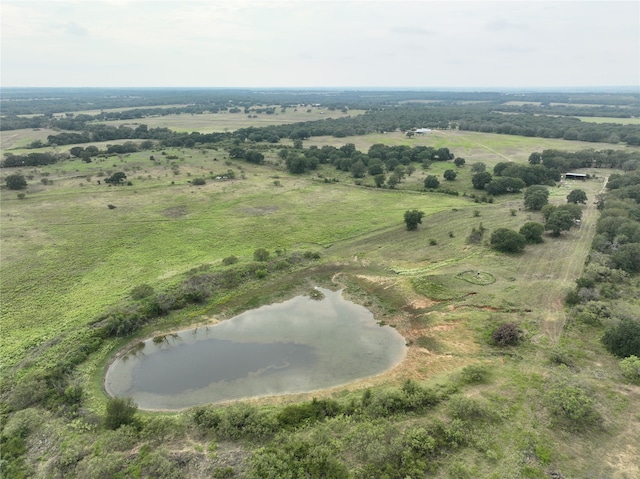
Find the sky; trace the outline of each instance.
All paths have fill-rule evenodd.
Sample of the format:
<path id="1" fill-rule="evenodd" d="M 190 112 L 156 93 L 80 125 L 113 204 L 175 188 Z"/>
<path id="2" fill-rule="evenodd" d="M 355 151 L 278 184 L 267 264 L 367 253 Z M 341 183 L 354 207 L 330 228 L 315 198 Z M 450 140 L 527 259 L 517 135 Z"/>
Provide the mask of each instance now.
<path id="1" fill-rule="evenodd" d="M 87 0 L 61 1 L 0 0 L 0 84 L 4 87 L 209 87 L 302 88 L 325 87 L 451 88 L 525 88 L 640 86 L 640 1 L 509 1 L 287 0 L 217 0 L 199 1 Z"/>

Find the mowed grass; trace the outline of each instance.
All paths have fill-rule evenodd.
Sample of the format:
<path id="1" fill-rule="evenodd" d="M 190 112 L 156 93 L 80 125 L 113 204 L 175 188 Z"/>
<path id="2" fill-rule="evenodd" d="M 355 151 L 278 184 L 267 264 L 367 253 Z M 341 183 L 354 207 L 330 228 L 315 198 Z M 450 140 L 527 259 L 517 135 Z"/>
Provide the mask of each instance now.
<path id="1" fill-rule="evenodd" d="M 448 147 L 456 156 L 465 158 L 467 166 L 478 161 L 484 162 L 489 168 L 499 162 L 506 161 L 526 162 L 532 152 L 540 152 L 546 149 L 558 149 L 572 152 L 587 149 L 603 150 L 612 149 L 630 149 L 625 145 L 614 145 L 607 143 L 597 143 L 556 139 L 538 138 L 454 130 L 434 130 L 429 134 L 415 136 L 410 139 L 400 132 L 392 132 L 342 138 L 324 137 L 314 137 L 304 141 L 305 147 L 313 145 L 320 147 L 326 145 L 341 146 L 347 143 L 354 143 L 358 149 L 365 152 L 374 144 L 420 146 L 430 146 L 435 148 Z"/>
<path id="2" fill-rule="evenodd" d="M 605 117 L 575 117 L 584 122 L 595 123 L 612 123 L 623 124 L 640 125 L 640 118 L 635 117 L 629 118 Z"/>

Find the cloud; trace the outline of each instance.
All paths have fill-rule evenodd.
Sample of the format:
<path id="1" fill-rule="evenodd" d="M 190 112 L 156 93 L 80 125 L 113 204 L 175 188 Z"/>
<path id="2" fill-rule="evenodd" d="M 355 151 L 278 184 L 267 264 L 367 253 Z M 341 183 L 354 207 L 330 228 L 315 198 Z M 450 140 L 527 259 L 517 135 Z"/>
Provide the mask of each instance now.
<path id="1" fill-rule="evenodd" d="M 415 36 L 432 35 L 436 33 L 432 30 L 421 27 L 407 26 L 405 27 L 394 27 L 390 29 L 390 33 L 396 35 L 417 35 Z"/>
<path id="2" fill-rule="evenodd" d="M 518 30 L 529 29 L 526 25 L 519 23 L 515 23 L 503 18 L 488 21 L 485 26 L 486 30 L 491 31 L 499 32 L 511 30 Z"/>
<path id="3" fill-rule="evenodd" d="M 63 26 L 63 31 L 69 35 L 78 36 L 86 36 L 89 34 L 88 30 L 74 22 L 70 22 Z"/>

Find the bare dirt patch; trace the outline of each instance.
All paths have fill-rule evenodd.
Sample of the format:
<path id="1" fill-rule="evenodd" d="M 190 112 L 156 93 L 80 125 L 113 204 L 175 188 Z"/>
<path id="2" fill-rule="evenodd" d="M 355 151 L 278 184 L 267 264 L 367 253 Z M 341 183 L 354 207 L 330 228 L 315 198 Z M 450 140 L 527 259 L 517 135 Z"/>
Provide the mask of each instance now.
<path id="1" fill-rule="evenodd" d="M 250 216 L 263 216 L 275 213 L 280 209 L 276 206 L 257 206 L 255 207 L 246 207 L 241 210 L 242 214 Z"/>
<path id="2" fill-rule="evenodd" d="M 164 210 L 162 212 L 163 215 L 169 218 L 174 219 L 186 216 L 188 212 L 187 208 L 183 206 L 179 206 L 177 207 L 171 207 Z"/>

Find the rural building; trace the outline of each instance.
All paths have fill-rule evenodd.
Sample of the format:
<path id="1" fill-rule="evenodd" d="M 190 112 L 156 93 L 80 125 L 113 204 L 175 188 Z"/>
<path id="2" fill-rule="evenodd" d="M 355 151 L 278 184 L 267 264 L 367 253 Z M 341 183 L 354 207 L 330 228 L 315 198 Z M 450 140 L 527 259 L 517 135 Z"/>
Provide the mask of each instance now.
<path id="1" fill-rule="evenodd" d="M 416 135 L 417 134 L 426 134 L 431 133 L 432 130 L 427 128 L 419 128 L 415 130 Z"/>
<path id="2" fill-rule="evenodd" d="M 586 180 L 587 176 L 586 174 L 576 173 L 569 173 L 569 172 L 565 174 L 565 179 L 570 180 L 568 179 L 584 180 L 582 181 Z"/>

